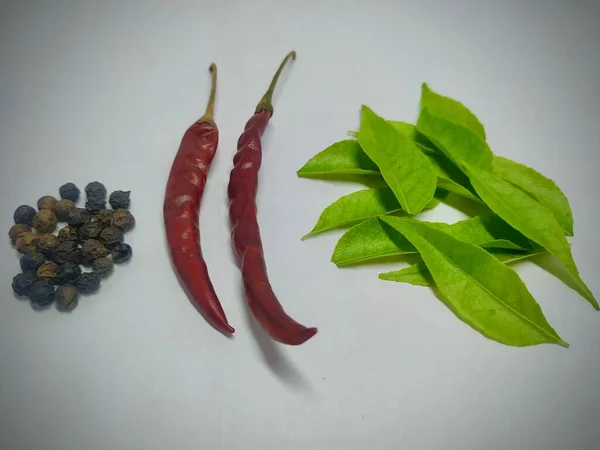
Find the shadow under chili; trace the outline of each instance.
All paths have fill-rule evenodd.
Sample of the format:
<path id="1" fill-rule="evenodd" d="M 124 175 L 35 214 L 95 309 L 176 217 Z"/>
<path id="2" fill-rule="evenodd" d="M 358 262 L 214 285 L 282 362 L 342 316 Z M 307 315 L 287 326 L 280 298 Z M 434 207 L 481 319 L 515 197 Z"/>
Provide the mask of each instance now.
<path id="1" fill-rule="evenodd" d="M 297 391 L 301 391 L 308 392 L 312 391 L 312 387 L 306 380 L 302 374 L 282 351 L 279 347 L 284 344 L 279 344 L 272 339 L 263 329 L 251 313 L 250 309 L 245 303 L 244 308 L 248 325 L 250 330 L 263 358 L 263 360 L 268 369 L 288 387 Z M 243 283 L 239 283 L 239 290 L 242 300 L 246 303 Z"/>

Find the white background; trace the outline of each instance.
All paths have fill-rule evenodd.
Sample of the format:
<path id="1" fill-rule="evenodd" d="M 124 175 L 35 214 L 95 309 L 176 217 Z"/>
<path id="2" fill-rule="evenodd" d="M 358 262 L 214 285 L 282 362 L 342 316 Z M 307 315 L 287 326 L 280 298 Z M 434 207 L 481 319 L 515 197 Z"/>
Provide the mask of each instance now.
<path id="1" fill-rule="evenodd" d="M 600 314 L 558 279 L 529 261 L 516 267 L 559 334 L 572 346 L 568 349 L 550 345 L 519 349 L 489 341 L 461 322 L 425 288 L 379 281 L 376 274 L 400 265 L 389 264 L 340 270 L 328 261 L 339 231 L 301 242 L 325 205 L 361 186 L 298 179 L 294 173 L 308 158 L 356 128 L 362 102 L 388 118 L 415 121 L 421 82 L 468 105 L 484 122 L 494 152 L 535 167 L 556 181 L 570 198 L 575 220 L 574 256 L 589 287 L 600 297 L 598 229 L 599 86 L 600 52 L 599 13 L 592 1 L 297 1 L 2 1 L 0 19 L 0 229 L 10 229 L 14 207 L 56 192 L 63 182 L 103 181 L 110 190 L 131 189 L 138 227 L 126 237 L 136 252 L 131 263 L 119 268 L 95 296 L 83 298 L 74 313 L 36 312 L 12 295 L 10 283 L 19 261 L 7 238 L 0 245 L 0 449 L 361 449 L 594 449 L 600 438 Z M 291 316 L 320 330 L 303 346 L 293 348 L 271 343 L 249 320 L 240 288 L 240 276 L 230 252 L 226 188 L 236 141 L 282 57 L 293 48 L 299 57 L 285 72 L 275 97 L 275 114 L 267 133 L 258 203 L 266 256 L 274 288 Z M 184 130 L 203 113 L 209 86 L 208 65 L 214 60 L 220 69 L 216 113 L 221 135 L 219 151 L 210 172 L 201 212 L 202 241 L 212 280 L 237 335 L 229 341 L 206 324 L 181 291 L 167 256 L 161 213 L 163 192 L 170 165 Z M 467 216 L 445 205 L 424 217 L 451 222 Z"/>

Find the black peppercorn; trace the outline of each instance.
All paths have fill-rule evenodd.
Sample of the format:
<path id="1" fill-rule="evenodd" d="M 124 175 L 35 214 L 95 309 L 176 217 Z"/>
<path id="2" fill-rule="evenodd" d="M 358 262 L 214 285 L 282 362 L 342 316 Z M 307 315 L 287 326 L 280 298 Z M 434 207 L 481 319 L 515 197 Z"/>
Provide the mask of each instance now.
<path id="1" fill-rule="evenodd" d="M 59 191 L 61 199 L 66 199 L 75 203 L 79 200 L 80 191 L 75 184 L 71 183 L 66 183 L 59 188 Z"/>
<path id="2" fill-rule="evenodd" d="M 88 198 L 86 202 L 86 210 L 90 212 L 90 213 L 94 215 L 99 213 L 102 210 L 106 208 L 106 202 L 107 201 L 98 199 L 92 198 Z"/>
<path id="3" fill-rule="evenodd" d="M 101 223 L 97 222 L 88 222 L 80 227 L 77 232 L 79 240 L 97 239 L 102 231 L 103 227 Z"/>
<path id="4" fill-rule="evenodd" d="M 73 309 L 77 306 L 78 296 L 78 292 L 76 287 L 72 285 L 66 284 L 58 287 L 54 295 L 54 301 L 58 310 L 65 311 L 69 311 Z"/>
<path id="5" fill-rule="evenodd" d="M 77 229 L 73 227 L 67 226 L 63 227 L 60 231 L 59 229 L 58 238 L 59 242 L 72 241 L 76 241 L 78 238 Z"/>
<path id="6" fill-rule="evenodd" d="M 34 216 L 33 221 L 33 228 L 39 233 L 51 233 L 55 230 L 58 221 L 56 215 L 52 210 L 46 209 L 42 209 Z"/>
<path id="7" fill-rule="evenodd" d="M 112 258 L 115 263 L 120 263 L 124 262 L 128 260 L 132 257 L 133 252 L 131 246 L 125 243 L 120 243 L 112 249 L 111 254 Z"/>
<path id="8" fill-rule="evenodd" d="M 94 239 L 91 239 L 84 241 L 81 247 L 81 260 L 83 264 L 87 265 L 91 265 L 94 260 L 108 256 L 110 254 L 109 250 L 105 248 L 103 244 L 99 241 Z"/>
<path id="9" fill-rule="evenodd" d="M 57 236 L 50 234 L 44 234 L 39 236 L 37 243 L 37 251 L 42 254 L 48 259 L 52 259 L 54 251 L 59 243 L 59 239 Z"/>
<path id="10" fill-rule="evenodd" d="M 28 205 L 21 205 L 15 210 L 14 215 L 14 221 L 17 225 L 18 223 L 25 224 L 31 226 L 33 225 L 33 219 L 37 212 L 34 208 Z"/>
<path id="11" fill-rule="evenodd" d="M 70 262 L 66 262 L 68 263 L 62 264 L 59 268 L 57 276 L 59 283 L 68 284 L 72 284 L 81 276 L 82 272 L 81 268 L 78 264 Z"/>
<path id="12" fill-rule="evenodd" d="M 59 264 L 64 264 L 68 262 L 79 264 L 81 260 L 80 250 L 76 243 L 72 241 L 67 241 L 59 243 L 55 250 L 54 255 L 54 261 Z"/>
<path id="13" fill-rule="evenodd" d="M 104 227 L 112 225 L 112 220 L 114 213 L 115 212 L 109 209 L 103 209 L 95 216 L 94 217 L 94 221 L 101 223 Z"/>
<path id="14" fill-rule="evenodd" d="M 99 182 L 95 181 L 88 184 L 85 188 L 85 192 L 88 199 L 102 200 L 106 200 L 107 191 L 104 185 Z"/>
<path id="15" fill-rule="evenodd" d="M 110 275 L 113 271 L 114 267 L 114 263 L 111 259 L 107 258 L 99 258 L 94 261 L 92 270 L 101 277 L 104 278 Z"/>
<path id="16" fill-rule="evenodd" d="M 36 251 L 37 243 L 39 239 L 39 236 L 32 232 L 23 232 L 20 237 L 17 238 L 16 243 L 16 249 L 21 253 L 27 253 Z"/>
<path id="17" fill-rule="evenodd" d="M 21 296 L 26 296 L 29 294 L 29 290 L 32 284 L 38 280 L 35 273 L 28 272 L 30 273 L 20 273 L 13 277 L 12 286 L 15 293 Z"/>
<path id="18" fill-rule="evenodd" d="M 90 222 L 91 216 L 89 212 L 84 209 L 78 208 L 74 208 L 69 214 L 67 221 L 68 225 L 72 227 L 79 227 L 86 223 Z"/>
<path id="19" fill-rule="evenodd" d="M 24 232 L 31 232 L 31 228 L 29 225 L 21 224 L 14 224 L 9 230 L 9 237 L 14 244 L 18 238 L 22 236 Z"/>
<path id="20" fill-rule="evenodd" d="M 53 282 L 58 282 L 58 273 L 60 266 L 54 262 L 50 261 L 41 265 L 37 270 L 36 274 L 39 279 L 47 279 Z"/>
<path id="21" fill-rule="evenodd" d="M 75 287 L 83 294 L 89 294 L 95 292 L 99 288 L 101 280 L 99 275 L 95 273 L 91 272 L 82 273 L 75 283 Z"/>
<path id="22" fill-rule="evenodd" d="M 100 237 L 101 241 L 108 247 L 111 248 L 117 245 L 124 240 L 124 232 L 119 228 L 112 226 L 106 228 L 101 232 Z"/>
<path id="23" fill-rule="evenodd" d="M 37 206 L 39 210 L 46 209 L 52 210 L 54 213 L 57 202 L 57 200 L 54 196 L 47 195 L 40 198 L 37 203 Z"/>
<path id="24" fill-rule="evenodd" d="M 131 191 L 122 191 L 118 190 L 111 193 L 109 198 L 109 202 L 113 210 L 122 209 L 129 209 L 130 203 L 130 195 Z"/>
<path id="25" fill-rule="evenodd" d="M 34 305 L 41 307 L 48 306 L 53 302 L 54 296 L 55 288 L 52 282 L 48 280 L 40 280 L 31 284 L 29 291 L 29 297 Z"/>
<path id="26" fill-rule="evenodd" d="M 75 204 L 72 200 L 64 199 L 57 202 L 55 208 L 55 213 L 59 221 L 64 222 L 68 219 L 70 213 L 76 208 Z"/>
<path id="27" fill-rule="evenodd" d="M 36 272 L 39 267 L 45 262 L 45 258 L 42 254 L 35 252 L 31 252 L 33 253 L 28 253 L 22 256 L 20 260 L 20 265 L 23 272 Z"/>
<path id="28" fill-rule="evenodd" d="M 123 209 L 120 209 L 114 212 L 113 219 L 113 225 L 118 227 L 122 229 L 122 230 L 126 232 L 130 230 L 134 227 L 135 223 L 135 219 L 133 215 L 128 211 Z"/>

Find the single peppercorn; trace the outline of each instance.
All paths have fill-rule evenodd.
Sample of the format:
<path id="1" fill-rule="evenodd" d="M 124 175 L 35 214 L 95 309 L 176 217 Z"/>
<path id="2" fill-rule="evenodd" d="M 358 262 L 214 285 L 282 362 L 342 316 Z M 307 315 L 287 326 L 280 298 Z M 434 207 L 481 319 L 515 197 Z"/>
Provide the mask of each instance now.
<path id="1" fill-rule="evenodd" d="M 46 209 L 52 210 L 54 213 L 57 202 L 57 200 L 54 196 L 47 195 L 40 198 L 37 203 L 37 206 L 39 210 Z"/>
<path id="2" fill-rule="evenodd" d="M 80 192 L 79 188 L 73 183 L 66 183 L 59 188 L 59 192 L 61 199 L 69 200 L 75 203 L 77 202 L 79 198 Z"/>
<path id="3" fill-rule="evenodd" d="M 108 258 L 104 257 L 102 258 L 96 259 L 93 263 L 92 269 L 94 273 L 98 274 L 100 277 L 104 278 L 108 276 L 113 272 L 114 266 L 114 262 Z"/>
<path id="4" fill-rule="evenodd" d="M 92 214 L 93 215 L 98 214 L 101 210 L 106 209 L 106 202 L 107 201 L 93 198 L 92 199 L 88 199 L 86 202 L 86 210 Z"/>
<path id="5" fill-rule="evenodd" d="M 78 264 L 70 262 L 66 263 L 61 265 L 60 264 L 57 276 L 59 283 L 68 284 L 72 284 L 81 276 L 82 272 L 81 268 Z"/>
<path id="6" fill-rule="evenodd" d="M 98 274 L 91 272 L 82 273 L 75 283 L 75 287 L 83 294 L 89 294 L 95 292 L 99 288 L 101 280 L 100 276 Z"/>
<path id="7" fill-rule="evenodd" d="M 96 222 L 88 222 L 80 227 L 77 231 L 78 239 L 83 241 L 85 240 L 98 238 L 103 229 L 102 223 Z"/>
<path id="8" fill-rule="evenodd" d="M 52 259 L 53 254 L 59 243 L 59 238 L 52 234 L 44 234 L 39 237 L 36 245 L 37 251 L 45 256 L 49 259 Z"/>
<path id="9" fill-rule="evenodd" d="M 54 261 L 59 264 L 64 264 L 68 262 L 79 264 L 81 260 L 80 250 L 76 243 L 72 241 L 67 241 L 59 243 L 54 253 Z"/>
<path id="10" fill-rule="evenodd" d="M 36 273 L 39 279 L 47 279 L 53 282 L 58 282 L 58 273 L 60 266 L 53 261 L 49 261 L 41 265 L 38 269 Z"/>
<path id="11" fill-rule="evenodd" d="M 23 224 L 31 226 L 33 225 L 33 219 L 37 212 L 34 208 L 28 205 L 20 205 L 15 211 L 13 216 L 15 224 Z"/>
<path id="12" fill-rule="evenodd" d="M 69 214 L 67 221 L 68 225 L 72 227 L 79 227 L 86 223 L 90 222 L 91 218 L 91 214 L 84 209 L 80 208 L 74 208 Z"/>
<path id="13" fill-rule="evenodd" d="M 75 204 L 72 200 L 64 199 L 57 202 L 55 208 L 55 212 L 57 219 L 61 222 L 66 222 L 68 218 L 70 213 L 76 208 Z"/>
<path id="14" fill-rule="evenodd" d="M 36 251 L 37 243 L 39 239 L 39 236 L 32 232 L 23 232 L 21 236 L 17 238 L 16 243 L 16 249 L 21 253 L 27 253 Z"/>
<path id="15" fill-rule="evenodd" d="M 36 272 L 39 267 L 45 262 L 45 258 L 42 254 L 35 252 L 31 252 L 33 253 L 28 253 L 22 256 L 20 260 L 20 266 L 23 272 Z"/>
<path id="16" fill-rule="evenodd" d="M 123 209 L 120 209 L 114 212 L 113 219 L 113 225 L 118 227 L 122 229 L 122 230 L 126 232 L 130 230 L 134 227 L 135 223 L 135 219 L 133 215 L 128 211 Z"/>
<path id="17" fill-rule="evenodd" d="M 9 234 L 8 232 L 9 237 L 14 244 L 18 238 L 22 236 L 24 232 L 31 232 L 31 228 L 29 225 L 21 224 L 14 224 L 9 230 Z"/>
<path id="18" fill-rule="evenodd" d="M 107 191 L 104 185 L 97 181 L 95 181 L 88 184 L 85 188 L 85 192 L 88 199 L 105 200 L 107 195 Z"/>
<path id="19" fill-rule="evenodd" d="M 13 277 L 12 285 L 13 291 L 17 294 L 21 296 L 26 296 L 29 294 L 29 290 L 32 284 L 38 280 L 36 274 L 31 272 L 26 273 L 20 273 Z"/>
<path id="20" fill-rule="evenodd" d="M 108 247 L 111 248 L 117 245 L 124 240 L 124 232 L 119 228 L 112 226 L 106 228 L 101 232 L 100 237 L 101 241 Z"/>
<path id="21" fill-rule="evenodd" d="M 58 238 L 59 242 L 74 241 L 78 239 L 77 229 L 73 227 L 67 226 L 63 227 L 60 231 L 59 229 Z"/>
<path id="22" fill-rule="evenodd" d="M 133 252 L 131 246 L 125 243 L 120 243 L 114 247 L 111 252 L 112 260 L 116 263 L 120 263 L 124 262 L 128 260 L 132 257 Z"/>
<path id="23" fill-rule="evenodd" d="M 55 287 L 51 281 L 47 280 L 39 280 L 33 283 L 32 283 L 29 289 L 29 297 L 34 305 L 40 307 L 44 307 L 49 305 L 53 302 L 54 298 Z"/>
<path id="24" fill-rule="evenodd" d="M 112 221 L 114 213 L 115 212 L 109 209 L 102 209 L 98 214 L 94 216 L 94 221 L 101 223 L 104 227 L 112 225 Z"/>
<path id="25" fill-rule="evenodd" d="M 129 209 L 130 203 L 130 195 L 131 191 L 122 191 L 118 190 L 111 193 L 109 198 L 109 202 L 113 210 L 124 209 Z"/>
<path id="26" fill-rule="evenodd" d="M 48 209 L 42 209 L 37 213 L 33 219 L 33 228 L 39 233 L 52 233 L 56 228 L 58 221 L 56 216 L 54 212 Z"/>
<path id="27" fill-rule="evenodd" d="M 76 287 L 72 285 L 66 284 L 58 287 L 54 294 L 54 301 L 58 309 L 62 311 L 69 311 L 73 309 L 77 306 L 78 300 L 78 292 Z"/>
<path id="28" fill-rule="evenodd" d="M 83 264 L 87 265 L 91 265 L 94 260 L 108 256 L 110 253 L 108 249 L 99 241 L 94 239 L 91 239 L 84 241 L 81 247 L 81 260 Z"/>

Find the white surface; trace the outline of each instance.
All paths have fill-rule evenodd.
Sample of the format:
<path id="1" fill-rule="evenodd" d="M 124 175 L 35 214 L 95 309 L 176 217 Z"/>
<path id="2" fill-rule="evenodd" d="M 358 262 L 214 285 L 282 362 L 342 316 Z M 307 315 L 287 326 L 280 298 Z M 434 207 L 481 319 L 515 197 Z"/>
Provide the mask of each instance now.
<path id="1" fill-rule="evenodd" d="M 339 232 L 300 242 L 327 204 L 358 186 L 297 179 L 294 172 L 313 154 L 340 139 L 357 124 L 360 104 L 365 102 L 385 117 L 415 121 L 421 81 L 468 104 L 483 120 L 493 151 L 537 168 L 555 180 L 569 196 L 575 216 L 574 255 L 592 291 L 600 295 L 597 197 L 600 100 L 597 77 L 600 67 L 598 13 L 592 2 L 508 1 L 415 2 L 269 1 L 47 1 L 2 2 L 0 13 L 0 229 L 9 230 L 14 207 L 55 191 L 64 182 L 104 181 L 109 189 L 131 189 L 138 226 L 127 238 L 136 252 L 130 265 L 118 269 L 97 295 L 83 299 L 74 314 L 60 314 L 54 308 L 39 314 L 12 296 L 9 283 L 19 264 L 6 238 L 0 249 L 0 449 L 344 449 L 499 449 L 597 449 L 600 406 L 600 314 L 556 278 L 529 262 L 517 269 L 570 349 L 548 345 L 518 350 L 489 341 L 455 318 L 427 289 L 377 280 L 383 265 L 340 270 L 328 261 Z M 240 277 L 230 253 L 226 185 L 237 138 L 283 56 L 294 47 L 299 59 L 287 69 L 275 97 L 275 115 L 266 136 L 259 205 L 267 261 L 275 290 L 290 313 L 304 324 L 319 326 L 319 334 L 300 348 L 274 345 L 252 329 L 240 291 Z M 216 113 L 222 136 L 202 206 L 203 247 L 215 287 L 237 334 L 229 341 L 206 324 L 184 296 L 171 269 L 163 237 L 161 207 L 165 179 L 183 131 L 203 112 L 209 89 L 208 65 L 214 60 L 220 68 Z M 427 217 L 450 221 L 464 216 L 448 207 L 440 207 Z"/>

